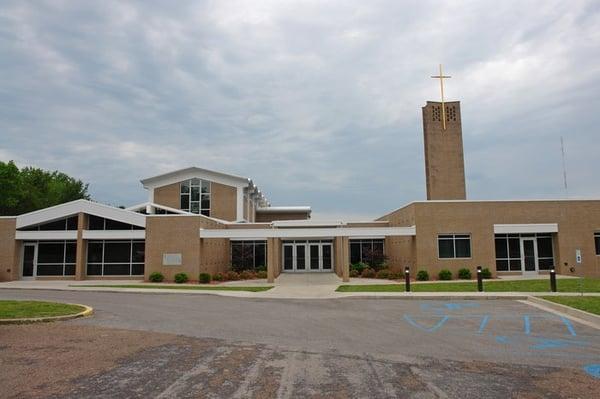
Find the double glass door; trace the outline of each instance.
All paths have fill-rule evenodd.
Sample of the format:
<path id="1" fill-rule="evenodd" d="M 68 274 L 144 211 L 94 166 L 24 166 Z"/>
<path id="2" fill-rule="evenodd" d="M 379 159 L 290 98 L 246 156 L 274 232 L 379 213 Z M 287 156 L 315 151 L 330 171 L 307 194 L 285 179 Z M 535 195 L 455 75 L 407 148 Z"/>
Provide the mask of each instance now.
<path id="1" fill-rule="evenodd" d="M 311 272 L 332 271 L 333 260 L 332 257 L 332 240 L 316 240 L 304 241 L 296 240 L 294 241 L 283 241 L 283 270 L 287 272 Z"/>

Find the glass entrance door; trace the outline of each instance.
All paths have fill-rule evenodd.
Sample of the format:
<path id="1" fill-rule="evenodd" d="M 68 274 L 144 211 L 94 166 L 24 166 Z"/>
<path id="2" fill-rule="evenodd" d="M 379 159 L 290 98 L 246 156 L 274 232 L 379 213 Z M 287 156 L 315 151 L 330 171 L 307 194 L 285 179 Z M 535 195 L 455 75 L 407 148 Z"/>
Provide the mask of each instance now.
<path id="1" fill-rule="evenodd" d="M 531 272 L 537 272 L 538 269 L 537 264 L 537 257 L 536 238 L 522 238 L 521 242 L 522 264 L 524 273 Z"/>
<path id="2" fill-rule="evenodd" d="M 330 271 L 333 269 L 332 250 L 332 245 L 331 241 L 320 240 L 308 241 L 303 241 L 297 240 L 283 243 L 283 271 L 296 272 L 313 272 Z"/>
<path id="3" fill-rule="evenodd" d="M 23 279 L 33 278 L 35 275 L 35 269 L 37 248 L 37 244 L 33 243 L 25 243 L 23 246 L 22 274 Z"/>

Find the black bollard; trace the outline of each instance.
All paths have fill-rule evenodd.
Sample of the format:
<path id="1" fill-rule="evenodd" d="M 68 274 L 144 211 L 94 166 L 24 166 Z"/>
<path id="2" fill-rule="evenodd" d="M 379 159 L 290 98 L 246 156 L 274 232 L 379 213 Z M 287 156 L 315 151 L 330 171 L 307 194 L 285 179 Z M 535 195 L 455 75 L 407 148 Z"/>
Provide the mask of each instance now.
<path id="1" fill-rule="evenodd" d="M 551 269 L 550 272 L 550 282 L 551 292 L 557 292 L 556 278 L 556 274 L 555 269 Z"/>
<path id="2" fill-rule="evenodd" d="M 483 267 L 479 266 L 477 268 L 477 282 L 478 292 L 483 292 L 483 285 L 482 272 L 482 268 Z"/>
<path id="3" fill-rule="evenodd" d="M 410 270 L 408 266 L 406 266 L 405 269 L 405 290 L 406 292 L 410 292 Z"/>

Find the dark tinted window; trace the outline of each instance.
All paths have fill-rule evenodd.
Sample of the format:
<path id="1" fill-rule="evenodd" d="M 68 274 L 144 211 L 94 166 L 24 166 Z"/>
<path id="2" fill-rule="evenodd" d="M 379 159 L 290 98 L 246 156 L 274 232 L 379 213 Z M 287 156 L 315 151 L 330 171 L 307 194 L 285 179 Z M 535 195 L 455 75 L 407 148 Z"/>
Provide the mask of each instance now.
<path id="1" fill-rule="evenodd" d="M 106 219 L 106 230 L 131 230 L 132 226 L 129 224 L 109 219 Z"/>
<path id="2" fill-rule="evenodd" d="M 104 230 L 104 219 L 93 215 L 89 215 L 88 224 L 88 229 L 91 230 Z"/>
<path id="3" fill-rule="evenodd" d="M 38 263 L 64 263 L 64 243 L 46 243 L 40 242 L 38 245 Z"/>
<path id="4" fill-rule="evenodd" d="M 538 257 L 545 258 L 549 258 L 553 257 L 552 238 L 548 237 L 538 237 L 537 240 Z"/>
<path id="5" fill-rule="evenodd" d="M 104 262 L 107 263 L 130 262 L 131 254 L 131 244 L 127 242 L 106 242 L 104 250 Z"/>
<path id="6" fill-rule="evenodd" d="M 438 241 L 439 249 L 439 258 L 454 258 L 454 243 L 453 239 L 444 239 L 440 238 Z"/>
<path id="7" fill-rule="evenodd" d="M 65 219 L 61 219 L 53 222 L 43 224 L 39 226 L 40 230 L 48 231 L 49 230 L 66 230 L 66 221 Z"/>
<path id="8" fill-rule="evenodd" d="M 596 255 L 600 255 L 600 233 L 596 233 L 595 236 L 595 241 Z"/>
<path id="9" fill-rule="evenodd" d="M 103 261 L 102 258 L 102 252 L 103 246 L 102 242 L 89 242 L 88 244 L 87 257 L 87 262 L 90 263 L 100 263 Z"/>

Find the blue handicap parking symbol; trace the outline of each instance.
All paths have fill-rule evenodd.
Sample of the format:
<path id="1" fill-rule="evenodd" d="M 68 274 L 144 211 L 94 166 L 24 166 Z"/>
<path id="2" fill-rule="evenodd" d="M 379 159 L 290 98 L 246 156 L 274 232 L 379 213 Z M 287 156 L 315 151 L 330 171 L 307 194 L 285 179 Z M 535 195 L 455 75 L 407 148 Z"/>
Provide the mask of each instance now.
<path id="1" fill-rule="evenodd" d="M 595 378 L 599 378 L 600 380 L 600 364 L 591 364 L 583 367 L 584 371 L 590 375 Z"/>

